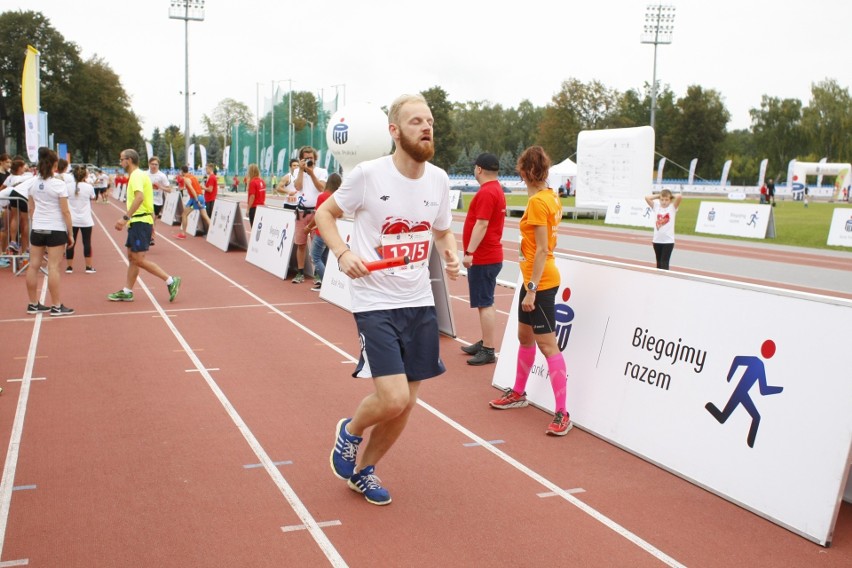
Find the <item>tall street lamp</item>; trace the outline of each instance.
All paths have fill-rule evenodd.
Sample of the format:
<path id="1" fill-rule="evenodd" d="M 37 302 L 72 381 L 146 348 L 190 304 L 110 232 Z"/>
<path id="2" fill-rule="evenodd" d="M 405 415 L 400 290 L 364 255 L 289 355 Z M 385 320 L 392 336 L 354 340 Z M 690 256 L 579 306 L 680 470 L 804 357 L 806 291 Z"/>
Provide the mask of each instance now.
<path id="1" fill-rule="evenodd" d="M 205 0 L 171 0 L 169 10 L 169 19 L 183 19 L 185 23 L 185 87 L 184 91 L 185 99 L 185 161 L 189 155 L 190 136 L 189 99 L 190 95 L 189 84 L 189 53 L 188 24 L 190 20 L 197 21 L 204 21 L 204 8 Z M 195 164 L 186 164 L 192 168 Z"/>
<path id="2" fill-rule="evenodd" d="M 671 5 L 658 5 L 647 5 L 643 31 L 640 43 L 654 45 L 653 78 L 651 88 L 651 102 L 650 125 L 654 129 L 655 123 L 657 88 L 656 72 L 657 62 L 657 46 L 661 44 L 671 44 L 674 29 L 675 7 Z"/>
<path id="3" fill-rule="evenodd" d="M 310 125 L 310 146 L 315 149 L 314 144 L 314 123 L 306 119 L 305 121 Z"/>

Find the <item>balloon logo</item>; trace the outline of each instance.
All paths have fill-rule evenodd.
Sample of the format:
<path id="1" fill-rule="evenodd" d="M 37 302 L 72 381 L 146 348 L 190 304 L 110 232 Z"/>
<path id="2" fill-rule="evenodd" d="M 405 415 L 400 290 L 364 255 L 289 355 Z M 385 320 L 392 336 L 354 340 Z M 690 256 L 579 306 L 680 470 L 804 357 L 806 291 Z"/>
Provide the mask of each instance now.
<path id="1" fill-rule="evenodd" d="M 369 103 L 355 103 L 339 109 L 331 118 L 326 133 L 326 138 L 329 149 L 345 172 L 349 171 L 362 161 L 371 160 L 388 154 L 392 146 L 392 142 L 388 128 L 388 117 L 379 107 Z"/>

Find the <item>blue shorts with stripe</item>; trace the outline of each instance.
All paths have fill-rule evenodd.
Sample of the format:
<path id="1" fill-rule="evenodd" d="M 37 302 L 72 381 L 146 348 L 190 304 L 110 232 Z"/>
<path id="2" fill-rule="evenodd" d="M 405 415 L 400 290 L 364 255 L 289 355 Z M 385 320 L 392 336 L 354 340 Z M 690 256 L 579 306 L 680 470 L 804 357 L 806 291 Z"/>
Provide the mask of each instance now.
<path id="1" fill-rule="evenodd" d="M 434 377 L 444 373 L 446 369 L 440 358 L 439 349 L 439 335 L 436 310 L 434 306 L 425 306 L 363 312 L 354 314 L 358 330 L 361 349 L 361 355 L 353 377 L 364 378 L 372 378 L 404 374 L 409 382 L 418 381 Z"/>

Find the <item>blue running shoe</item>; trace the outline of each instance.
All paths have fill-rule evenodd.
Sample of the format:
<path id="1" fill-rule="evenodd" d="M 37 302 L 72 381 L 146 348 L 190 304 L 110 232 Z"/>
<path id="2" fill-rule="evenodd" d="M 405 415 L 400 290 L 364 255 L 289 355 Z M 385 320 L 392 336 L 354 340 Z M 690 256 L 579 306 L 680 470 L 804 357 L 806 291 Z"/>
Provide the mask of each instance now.
<path id="1" fill-rule="evenodd" d="M 350 488 L 364 495 L 365 499 L 369 502 L 376 505 L 386 505 L 391 503 L 391 498 L 388 491 L 381 486 L 380 480 L 375 474 L 375 466 L 370 466 L 363 468 L 349 479 L 348 484 Z"/>
<path id="2" fill-rule="evenodd" d="M 334 473 L 339 479 L 348 480 L 353 476 L 355 467 L 358 448 L 363 438 L 350 434 L 346 429 L 346 425 L 351 422 L 351 418 L 344 418 L 339 421 L 336 429 L 337 433 L 334 447 L 330 456 L 330 462 Z"/>

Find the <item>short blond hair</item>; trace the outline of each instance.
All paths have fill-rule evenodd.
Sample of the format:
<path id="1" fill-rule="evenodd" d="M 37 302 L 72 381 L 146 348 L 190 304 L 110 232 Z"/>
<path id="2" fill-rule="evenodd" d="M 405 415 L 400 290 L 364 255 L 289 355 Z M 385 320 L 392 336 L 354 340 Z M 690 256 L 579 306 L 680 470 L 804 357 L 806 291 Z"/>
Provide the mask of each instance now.
<path id="1" fill-rule="evenodd" d="M 388 124 L 399 124 L 399 118 L 402 107 L 410 103 L 419 102 L 428 105 L 428 103 L 423 95 L 419 94 L 403 94 L 396 98 L 391 105 L 388 115 Z"/>

